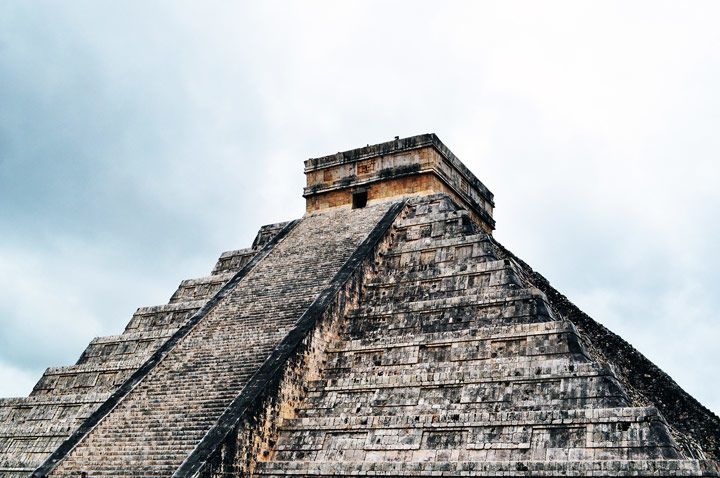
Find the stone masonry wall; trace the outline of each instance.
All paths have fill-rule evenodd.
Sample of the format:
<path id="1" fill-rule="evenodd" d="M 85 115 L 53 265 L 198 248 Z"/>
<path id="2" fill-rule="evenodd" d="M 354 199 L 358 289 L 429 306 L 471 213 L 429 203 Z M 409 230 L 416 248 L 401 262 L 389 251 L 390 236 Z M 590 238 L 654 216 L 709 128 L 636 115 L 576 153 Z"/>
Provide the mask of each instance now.
<path id="1" fill-rule="evenodd" d="M 545 295 L 526 279 L 523 268 L 511 258 L 500 258 L 495 243 L 444 195 L 413 199 L 406 213 L 396 221 L 387 250 L 378 251 L 376 274 L 365 274 L 359 305 L 345 316 L 338 339 L 330 345 L 319 379 L 309 383 L 307 393 L 292 416 L 281 416 L 276 444 L 253 472 L 257 476 L 542 476 L 718 476 L 717 463 L 695 458 L 674 440 L 664 418 L 653 406 L 636 406 L 611 368 L 596 360 L 573 323 L 552 309 Z"/>
<path id="2" fill-rule="evenodd" d="M 460 199 L 455 192 L 432 173 L 423 174 L 410 174 L 406 176 L 387 179 L 381 182 L 369 184 L 362 189 L 367 191 L 369 203 L 413 195 L 432 194 L 442 191 L 460 203 Z M 335 190 L 317 194 L 307 198 L 306 205 L 306 211 L 312 212 L 334 207 L 350 207 L 354 190 L 351 188 Z M 485 220 L 470 210 L 469 215 L 475 223 L 479 224 L 484 232 L 492 234 L 492 228 Z"/>

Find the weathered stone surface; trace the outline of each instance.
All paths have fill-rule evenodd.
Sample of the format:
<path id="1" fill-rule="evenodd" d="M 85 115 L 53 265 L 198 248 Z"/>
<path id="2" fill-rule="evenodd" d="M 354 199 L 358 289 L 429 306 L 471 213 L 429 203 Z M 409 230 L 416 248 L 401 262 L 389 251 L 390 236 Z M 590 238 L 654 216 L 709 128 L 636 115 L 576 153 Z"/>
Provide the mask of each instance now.
<path id="1" fill-rule="evenodd" d="M 74 366 L 48 368 L 28 398 L 0 399 L 0 477 L 27 477 L 39 464 L 38 475 L 75 476 L 86 470 L 90 476 L 183 477 L 280 476 L 719 476 L 720 420 L 624 341 L 582 313 L 541 276 L 491 238 L 493 196 L 434 135 L 422 135 L 306 161 L 308 212 L 302 220 L 263 226 L 250 248 L 223 252 L 209 277 L 183 281 L 167 305 L 139 308 L 122 334 L 94 339 Z M 357 191 L 367 192 L 367 205 L 352 199 Z"/>
<path id="2" fill-rule="evenodd" d="M 357 309 L 347 317 L 343 334 L 330 348 L 320 379 L 309 383 L 306 397 L 297 407 L 297 416 L 279 423 L 279 438 L 268 460 L 257 469 L 259 475 L 276 476 L 291 474 L 305 476 L 353 475 L 534 476 L 586 476 L 593 473 L 613 476 L 717 476 L 715 462 L 695 461 L 673 438 L 665 420 L 655 407 L 635 407 L 611 369 L 593 360 L 575 326 L 553 310 L 544 295 L 525 279 L 523 267 L 510 258 L 499 259 L 497 245 L 468 224 L 458 230 L 462 215 L 447 213 L 455 206 L 446 198 L 417 201 L 396 224 L 391 245 L 376 257 L 375 277 L 366 279 Z"/>

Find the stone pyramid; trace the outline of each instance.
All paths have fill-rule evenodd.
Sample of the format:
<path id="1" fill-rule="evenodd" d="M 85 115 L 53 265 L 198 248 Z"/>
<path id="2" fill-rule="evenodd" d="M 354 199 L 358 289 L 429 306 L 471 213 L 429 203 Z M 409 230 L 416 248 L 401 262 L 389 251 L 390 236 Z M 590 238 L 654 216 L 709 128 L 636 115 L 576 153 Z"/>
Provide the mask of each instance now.
<path id="1" fill-rule="evenodd" d="M 627 343 L 576 308 L 536 272 L 493 239 L 493 194 L 431 133 L 308 160 L 305 164 L 307 213 L 302 219 L 262 227 L 251 248 L 222 253 L 210 276 L 183 281 L 167 305 L 139 308 L 121 335 L 94 338 L 75 365 L 48 369 L 27 398 L 0 399 L 0 477 L 101 477 L 378 476 L 607 476 L 720 476 L 720 420 Z"/>

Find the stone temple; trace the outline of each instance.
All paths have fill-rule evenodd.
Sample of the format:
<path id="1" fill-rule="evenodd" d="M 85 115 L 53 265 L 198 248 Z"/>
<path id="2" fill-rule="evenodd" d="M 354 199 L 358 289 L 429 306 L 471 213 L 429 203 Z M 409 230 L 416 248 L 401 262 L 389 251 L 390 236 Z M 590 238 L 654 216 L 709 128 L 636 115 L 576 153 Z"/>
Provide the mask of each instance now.
<path id="1" fill-rule="evenodd" d="M 209 276 L 182 281 L 167 304 L 139 308 L 120 335 L 94 338 L 74 365 L 48 368 L 28 397 L 0 399 L 0 477 L 150 477 L 411 476 L 554 477 L 687 476 L 720 477 L 720 420 L 629 344 L 583 313 L 528 265 L 492 238 L 494 196 L 435 135 L 428 133 L 305 161 L 307 213 L 301 219 L 261 227 L 251 247 L 222 253 Z"/>

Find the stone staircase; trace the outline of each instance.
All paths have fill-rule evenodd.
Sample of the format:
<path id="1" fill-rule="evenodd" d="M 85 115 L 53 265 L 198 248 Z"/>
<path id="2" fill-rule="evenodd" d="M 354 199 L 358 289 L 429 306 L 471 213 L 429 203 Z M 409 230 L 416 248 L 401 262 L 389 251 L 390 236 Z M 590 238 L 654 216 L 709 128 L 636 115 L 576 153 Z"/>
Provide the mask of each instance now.
<path id="1" fill-rule="evenodd" d="M 26 477 L 66 439 L 133 373 L 224 285 L 236 273 L 287 223 L 265 225 L 259 231 L 253 248 L 229 251 L 221 254 L 210 277 L 182 281 L 168 304 L 137 308 L 122 334 L 93 339 L 75 365 L 48 368 L 35 386 L 29 397 L 0 399 L 0 476 L 9 478 Z"/>
<path id="2" fill-rule="evenodd" d="M 390 249 L 378 253 L 377 274 L 366 279 L 359 308 L 347 315 L 342 336 L 330 351 L 320 379 L 309 383 L 307 394 L 293 417 L 282 421 L 276 446 L 255 471 L 259 476 L 426 476 L 719 476 L 713 462 L 687 459 L 670 434 L 665 421 L 655 408 L 633 406 L 613 372 L 592 359 L 574 325 L 553 312 L 542 292 L 532 287 L 512 260 L 499 260 L 493 240 L 477 230 L 466 214 L 445 197 L 414 201 L 403 217 L 395 222 Z"/>
<path id="3" fill-rule="evenodd" d="M 192 329 L 77 445 L 56 467 L 50 476 L 77 477 L 82 470 L 90 476 L 126 477 L 169 477 L 182 463 L 243 388 L 250 377 L 280 341 L 388 210 L 388 202 L 359 210 L 341 209 L 331 213 L 306 216 L 212 309 Z M 227 275 L 224 271 L 233 264 L 233 257 L 223 255 L 211 278 L 183 282 L 167 307 L 175 307 L 215 292 Z M 87 357 L 96 356 L 92 350 Z"/>

